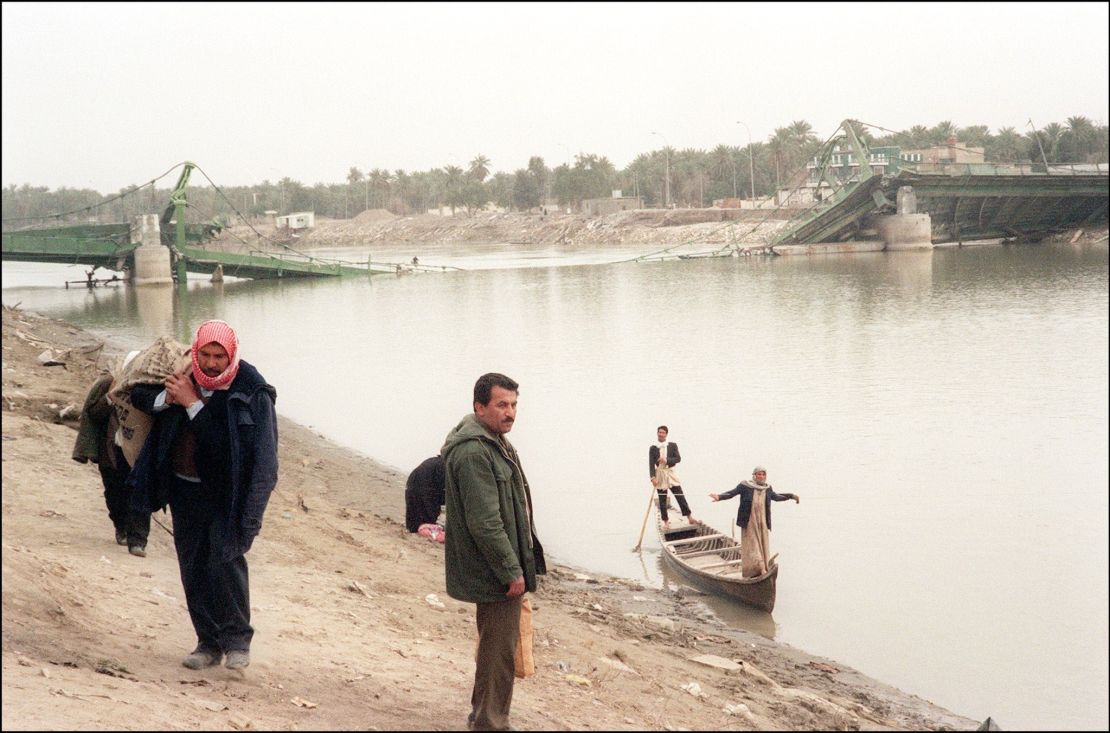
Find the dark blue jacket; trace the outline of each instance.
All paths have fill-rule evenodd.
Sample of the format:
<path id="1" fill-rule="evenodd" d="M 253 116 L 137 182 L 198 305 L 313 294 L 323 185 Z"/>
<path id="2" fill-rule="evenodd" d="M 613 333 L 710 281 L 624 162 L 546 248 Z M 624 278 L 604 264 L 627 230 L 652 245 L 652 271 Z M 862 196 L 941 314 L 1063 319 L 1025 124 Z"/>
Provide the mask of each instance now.
<path id="1" fill-rule="evenodd" d="M 741 498 L 736 523 L 745 529 L 750 518 L 754 490 L 746 482 L 742 482 L 733 489 L 719 495 L 719 501 L 729 499 L 739 494 Z M 771 501 L 782 501 L 794 499 L 795 495 L 791 493 L 777 494 L 769 485 L 766 491 L 766 497 L 769 501 L 765 501 L 766 523 L 769 531 L 771 528 Z"/>
<path id="2" fill-rule="evenodd" d="M 190 427 L 197 431 L 211 431 L 218 441 L 222 442 L 225 430 L 230 465 L 226 474 L 229 485 L 228 521 L 229 541 L 223 551 L 223 560 L 227 561 L 247 552 L 261 528 L 263 515 L 278 475 L 277 445 L 276 390 L 264 380 L 256 368 L 242 360 L 239 370 L 227 393 L 227 425 L 206 424 L 211 418 L 203 408 L 189 427 L 186 410 L 177 404 L 153 414 L 153 401 L 162 390 L 161 386 L 135 385 L 130 399 L 135 407 L 154 416 L 154 424 L 137 458 L 128 482 L 132 489 L 132 506 L 145 512 L 161 510 L 168 504 L 170 483 L 173 473 L 171 449 L 181 430 Z"/>

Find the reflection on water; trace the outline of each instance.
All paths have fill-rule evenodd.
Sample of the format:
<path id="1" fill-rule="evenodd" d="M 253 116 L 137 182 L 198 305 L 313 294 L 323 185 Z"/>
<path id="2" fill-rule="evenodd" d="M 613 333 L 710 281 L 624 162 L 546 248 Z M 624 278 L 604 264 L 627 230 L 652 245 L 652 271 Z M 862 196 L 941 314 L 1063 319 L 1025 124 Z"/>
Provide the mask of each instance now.
<path id="1" fill-rule="evenodd" d="M 486 371 L 503 371 L 521 383 L 520 412 L 512 435 L 532 485 L 539 535 L 556 560 L 661 586 L 678 582 L 658 566 L 658 540 L 649 532 L 643 556 L 632 552 L 648 499 L 647 450 L 662 422 L 682 449 L 682 482 L 694 513 L 712 526 L 729 527 L 737 507 L 711 503 L 705 494 L 727 490 L 763 463 L 776 490 L 798 493 L 803 501 L 774 506 L 771 545 L 780 566 L 775 617 L 745 618 L 745 608 L 707 597 L 705 603 L 728 622 L 841 662 L 970 717 L 993 715 L 1011 728 L 1107 728 L 1108 370 L 1107 246 L 953 248 L 934 251 L 800 257 L 757 257 L 583 266 L 629 254 L 608 249 L 559 251 L 451 245 L 421 258 L 421 263 L 479 263 L 492 269 L 365 279 L 190 283 L 186 291 L 72 290 L 11 285 L 21 274 L 5 263 L 3 301 L 72 321 L 133 347 L 146 345 L 169 326 L 181 341 L 206 317 L 227 319 L 240 333 L 244 354 L 278 388 L 280 413 L 406 472 L 439 448 L 448 429 L 468 410 L 474 378 Z M 524 268 L 539 253 L 566 266 Z"/>
<path id="2" fill-rule="evenodd" d="M 171 283 L 129 288 L 127 292 L 129 296 L 127 306 L 129 312 L 138 314 L 143 332 L 149 334 L 172 334 L 176 331 L 174 318 L 175 286 Z"/>
<path id="3" fill-rule="evenodd" d="M 689 583 L 680 575 L 669 568 L 658 550 L 652 553 L 655 559 L 654 565 L 657 575 L 662 577 L 662 589 L 674 592 L 680 589 L 688 597 L 696 598 L 707 607 L 718 618 L 731 627 L 747 630 L 769 639 L 775 639 L 776 625 L 771 614 L 743 605 L 737 601 L 705 592 Z"/>

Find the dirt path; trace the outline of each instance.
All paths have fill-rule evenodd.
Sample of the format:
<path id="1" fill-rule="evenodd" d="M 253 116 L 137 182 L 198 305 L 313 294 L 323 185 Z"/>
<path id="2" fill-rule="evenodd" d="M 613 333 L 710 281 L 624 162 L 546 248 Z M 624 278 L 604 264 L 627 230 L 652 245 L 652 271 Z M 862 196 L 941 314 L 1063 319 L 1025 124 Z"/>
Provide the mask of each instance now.
<path id="1" fill-rule="evenodd" d="M 193 642 L 169 532 L 153 525 L 146 558 L 135 558 L 115 544 L 96 469 L 69 459 L 76 433 L 74 409 L 110 354 L 100 341 L 76 327 L 3 308 L 3 726 L 4 730 L 343 729 L 461 730 L 466 726 L 475 642 L 473 606 L 456 602 L 445 595 L 441 546 L 406 533 L 398 521 L 403 511 L 403 476 L 283 418 L 280 425 L 280 480 L 267 511 L 263 529 L 250 554 L 254 641 L 251 666 L 242 677 L 221 667 L 197 672 L 179 666 Z M 977 724 L 835 663 L 722 625 L 693 596 L 665 593 L 630 582 L 557 566 L 535 595 L 537 675 L 517 684 L 512 712 L 516 728 L 557 730 L 972 729 Z M 734 661 L 729 671 L 693 660 L 702 654 Z M 41 366 L 37 358 L 47 347 L 64 366 Z"/>

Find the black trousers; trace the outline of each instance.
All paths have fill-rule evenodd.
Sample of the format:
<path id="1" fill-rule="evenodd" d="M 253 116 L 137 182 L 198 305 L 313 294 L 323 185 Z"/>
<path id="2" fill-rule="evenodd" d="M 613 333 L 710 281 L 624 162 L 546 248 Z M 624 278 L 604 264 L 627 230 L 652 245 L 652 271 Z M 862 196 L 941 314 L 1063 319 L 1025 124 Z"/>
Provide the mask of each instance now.
<path id="1" fill-rule="evenodd" d="M 125 483 L 131 471 L 119 446 L 112 445 L 117 468 L 113 468 L 107 460 L 102 459 L 97 463 L 104 488 L 104 496 L 110 519 L 117 531 L 126 535 L 129 546 L 145 547 L 148 540 L 151 520 L 149 512 L 139 513 L 133 512 L 130 506 L 130 492 Z"/>
<path id="2" fill-rule="evenodd" d="M 670 490 L 678 503 L 683 516 L 689 516 L 691 512 L 686 500 L 681 486 L 672 486 Z M 657 489 L 659 508 L 661 517 L 664 522 L 668 521 L 667 496 L 667 489 Z"/>
<path id="3" fill-rule="evenodd" d="M 221 552 L 227 541 L 227 511 L 224 496 L 203 483 L 187 481 L 175 476 L 170 493 L 170 506 L 173 518 L 175 547 L 189 614 L 198 640 L 197 649 L 215 653 L 225 653 L 235 650 L 249 650 L 253 633 L 250 621 L 249 585 L 247 561 L 242 554 L 227 562 L 221 561 Z"/>

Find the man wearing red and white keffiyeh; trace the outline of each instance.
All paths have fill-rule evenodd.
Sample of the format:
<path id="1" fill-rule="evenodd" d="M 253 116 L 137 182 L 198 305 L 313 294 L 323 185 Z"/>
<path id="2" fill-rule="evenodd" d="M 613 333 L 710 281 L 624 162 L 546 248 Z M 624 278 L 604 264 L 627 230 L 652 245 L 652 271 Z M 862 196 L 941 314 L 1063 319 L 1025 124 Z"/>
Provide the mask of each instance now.
<path id="1" fill-rule="evenodd" d="M 249 362 L 240 360 L 238 336 L 225 321 L 209 320 L 196 330 L 189 367 L 166 378 L 163 388 L 136 384 L 131 393 L 132 405 L 154 417 L 154 424 L 132 471 L 136 501 L 153 512 L 168 504 L 173 515 L 175 547 L 188 608 L 198 641 L 195 650 L 183 659 L 183 665 L 194 670 L 219 664 L 226 654 L 226 667 L 240 670 L 248 665 L 252 631 L 246 554 L 261 528 L 263 514 L 277 479 L 276 391 Z"/>

